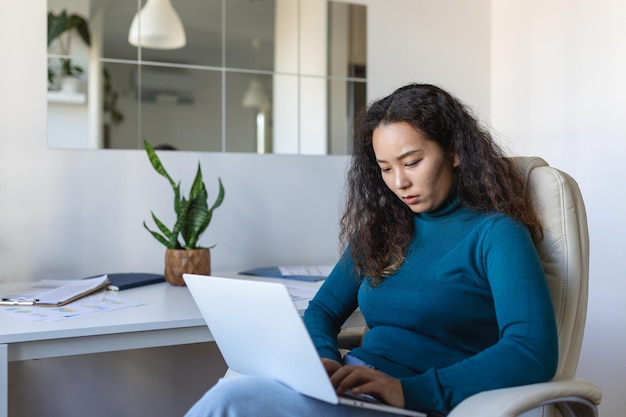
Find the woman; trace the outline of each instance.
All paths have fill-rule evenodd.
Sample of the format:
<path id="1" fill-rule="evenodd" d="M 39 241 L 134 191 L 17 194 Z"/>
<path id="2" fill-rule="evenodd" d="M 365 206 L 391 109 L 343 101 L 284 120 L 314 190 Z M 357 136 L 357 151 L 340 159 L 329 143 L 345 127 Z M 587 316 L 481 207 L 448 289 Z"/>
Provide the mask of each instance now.
<path id="1" fill-rule="evenodd" d="M 346 251 L 307 309 L 304 320 L 337 392 L 369 393 L 394 406 L 441 415 L 467 397 L 481 391 L 549 380 L 555 373 L 558 357 L 555 318 L 547 284 L 532 240 L 541 238 L 541 227 L 519 175 L 490 136 L 460 102 L 445 91 L 431 85 L 410 84 L 371 104 L 357 126 L 340 237 Z M 189 416 L 354 416 L 356 411 L 306 398 L 275 382 L 248 376 L 218 383 L 190 412 Z M 336 346 L 336 337 L 342 324 L 358 305 L 369 328 L 360 346 L 342 358 Z M 383 415 L 368 410 L 357 415 Z"/>

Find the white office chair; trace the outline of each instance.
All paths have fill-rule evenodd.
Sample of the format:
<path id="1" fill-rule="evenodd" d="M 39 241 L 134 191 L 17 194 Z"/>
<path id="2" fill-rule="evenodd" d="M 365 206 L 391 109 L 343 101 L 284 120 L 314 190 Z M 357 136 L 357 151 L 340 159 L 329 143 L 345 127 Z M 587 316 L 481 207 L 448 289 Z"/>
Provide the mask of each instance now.
<path id="1" fill-rule="evenodd" d="M 548 382 L 482 392 L 468 398 L 456 406 L 447 417 L 511 417 L 523 415 L 527 417 L 598 417 L 597 406 L 600 402 L 602 394 L 596 385 L 575 377 L 580 353 L 586 319 L 589 261 L 589 241 L 585 207 L 578 185 L 569 175 L 550 166 L 542 159 L 537 157 L 514 157 L 512 159 L 524 176 L 531 195 L 535 198 L 539 215 L 544 229 L 544 237 L 536 246 L 548 280 L 556 315 L 559 343 L 559 360 L 556 374 L 552 381 Z M 361 335 L 352 331 L 340 333 L 339 346 L 348 350 Z"/>
<path id="2" fill-rule="evenodd" d="M 536 246 L 547 277 L 556 314 L 559 343 L 559 360 L 556 374 L 552 381 L 548 382 L 482 392 L 464 400 L 450 413 L 448 417 L 492 417 L 535 416 L 594 417 L 598 415 L 597 408 L 602 396 L 600 389 L 596 385 L 575 377 L 582 343 L 587 308 L 589 260 L 589 241 L 585 207 L 578 185 L 569 175 L 548 165 L 543 159 L 536 157 L 514 157 L 514 161 L 526 179 L 527 186 L 538 205 L 538 211 L 544 230 L 544 237 Z"/>

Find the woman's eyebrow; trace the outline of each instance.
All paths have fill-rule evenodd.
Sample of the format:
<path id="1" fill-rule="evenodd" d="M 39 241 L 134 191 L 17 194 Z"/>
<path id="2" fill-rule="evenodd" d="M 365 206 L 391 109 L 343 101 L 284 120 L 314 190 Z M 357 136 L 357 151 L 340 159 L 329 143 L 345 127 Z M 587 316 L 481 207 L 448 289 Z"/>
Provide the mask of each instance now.
<path id="1" fill-rule="evenodd" d="M 401 154 L 396 158 L 394 159 L 398 160 L 401 160 L 416 153 L 424 152 L 423 151 L 423 149 L 413 149 L 415 150 L 410 150 Z M 381 159 L 377 158 L 376 161 L 380 163 L 385 163 L 388 161 Z"/>

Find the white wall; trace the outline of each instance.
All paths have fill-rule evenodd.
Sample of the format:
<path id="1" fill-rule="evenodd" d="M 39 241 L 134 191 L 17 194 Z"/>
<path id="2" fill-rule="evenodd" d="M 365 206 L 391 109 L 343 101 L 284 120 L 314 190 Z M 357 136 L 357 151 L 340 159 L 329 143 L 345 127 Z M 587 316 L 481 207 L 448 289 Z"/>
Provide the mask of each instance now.
<path id="1" fill-rule="evenodd" d="M 622 274 L 626 271 L 626 221 L 622 210 L 626 201 L 625 172 L 623 168 L 623 156 L 626 151 L 626 127 L 624 115 L 626 107 L 626 2 L 619 0 L 581 1 L 559 0 L 527 0 L 521 1 L 495 0 L 493 4 L 492 69 L 492 123 L 520 153 L 540 155 L 553 165 L 567 171 L 579 182 L 586 204 L 590 234 L 590 293 L 586 330 L 579 370 L 580 376 L 596 382 L 603 391 L 604 399 L 599 411 L 602 416 L 617 417 L 624 415 L 626 408 L 623 397 L 626 390 L 626 309 L 622 308 L 626 284 Z"/>
<path id="2" fill-rule="evenodd" d="M 490 111 L 490 44 L 490 0 L 461 0 L 395 0 L 391 1 L 371 0 L 366 2 L 368 6 L 368 97 L 377 98 L 390 93 L 392 89 L 410 82 L 432 83 L 442 86 L 470 105 L 484 119 L 488 119 Z"/>

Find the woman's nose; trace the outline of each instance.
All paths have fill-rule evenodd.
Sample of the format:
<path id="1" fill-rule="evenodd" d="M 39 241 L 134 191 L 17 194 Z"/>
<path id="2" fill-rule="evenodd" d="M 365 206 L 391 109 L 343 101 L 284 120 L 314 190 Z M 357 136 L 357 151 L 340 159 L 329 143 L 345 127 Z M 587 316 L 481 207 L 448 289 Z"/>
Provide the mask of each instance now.
<path id="1" fill-rule="evenodd" d="M 397 172 L 396 170 L 395 181 L 395 185 L 397 189 L 404 189 L 410 186 L 410 182 L 408 178 L 402 170 L 398 170 Z"/>

